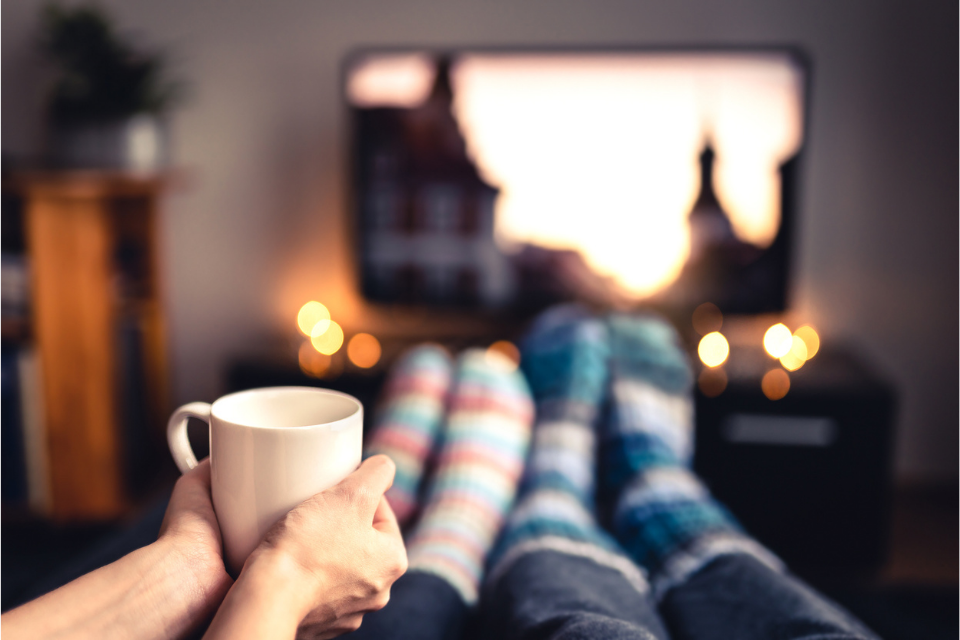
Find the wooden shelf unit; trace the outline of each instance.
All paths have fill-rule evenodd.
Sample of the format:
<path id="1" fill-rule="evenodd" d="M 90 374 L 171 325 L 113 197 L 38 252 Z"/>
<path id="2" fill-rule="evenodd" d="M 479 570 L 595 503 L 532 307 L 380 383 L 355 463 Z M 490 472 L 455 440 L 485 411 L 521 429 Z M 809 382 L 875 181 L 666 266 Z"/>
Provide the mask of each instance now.
<path id="1" fill-rule="evenodd" d="M 131 427 L 125 385 L 139 385 L 143 420 L 133 428 L 148 429 L 147 438 L 156 442 L 168 409 L 166 352 L 162 306 L 159 296 L 156 223 L 159 201 L 169 180 L 163 177 L 101 172 L 60 172 L 15 175 L 6 186 L 22 198 L 30 276 L 32 335 L 39 358 L 48 494 L 48 515 L 58 520 L 111 518 L 121 515 L 129 503 L 129 457 L 124 439 Z M 138 370 L 132 376 L 122 351 L 121 326 L 135 328 Z"/>

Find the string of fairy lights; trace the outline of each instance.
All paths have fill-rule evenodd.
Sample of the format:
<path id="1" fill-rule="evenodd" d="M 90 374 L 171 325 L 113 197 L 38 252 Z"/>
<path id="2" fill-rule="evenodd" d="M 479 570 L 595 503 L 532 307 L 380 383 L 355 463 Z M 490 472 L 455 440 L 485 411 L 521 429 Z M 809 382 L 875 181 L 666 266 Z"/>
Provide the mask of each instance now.
<path id="1" fill-rule="evenodd" d="M 328 307 L 318 301 L 312 300 L 302 306 L 297 315 L 297 327 L 304 337 L 298 351 L 299 367 L 306 375 L 317 378 L 335 378 L 343 372 L 344 362 L 338 355 L 345 341 L 344 329 L 332 317 Z M 373 369 L 380 362 L 383 351 L 379 340 L 373 334 L 360 332 L 353 335 L 346 342 L 346 360 L 353 366 L 363 370 Z M 491 362 L 504 369 L 511 370 L 519 367 L 520 351 L 514 344 L 506 340 L 497 340 L 486 349 L 486 353 Z"/>
<path id="2" fill-rule="evenodd" d="M 783 323 L 775 323 L 764 332 L 762 344 L 767 355 L 780 365 L 770 367 L 761 379 L 761 390 L 769 400 L 778 400 L 786 396 L 790 388 L 790 373 L 796 371 L 817 354 L 820 347 L 820 337 L 812 326 L 804 325 L 793 331 Z M 698 378 L 698 385 L 702 393 L 709 397 L 716 397 L 726 389 L 728 378 L 724 366 L 730 355 L 730 345 L 727 339 L 721 332 L 723 317 L 718 307 L 711 303 L 704 303 L 695 310 L 692 318 L 694 329 L 702 336 L 698 344 L 697 353 L 704 366 Z"/>
<path id="3" fill-rule="evenodd" d="M 318 378 L 329 378 L 338 376 L 344 368 L 344 359 L 337 356 L 345 342 L 345 331 L 332 317 L 328 308 L 320 302 L 312 300 L 302 306 L 297 315 L 297 325 L 300 332 L 306 339 L 302 341 L 298 353 L 299 366 L 306 375 Z M 778 400 L 786 396 L 790 388 L 790 373 L 795 372 L 816 355 L 820 347 L 820 337 L 811 325 L 803 325 L 793 331 L 783 323 L 775 323 L 765 331 L 762 341 L 764 352 L 780 366 L 770 367 L 761 379 L 761 388 L 765 396 L 771 400 Z M 701 336 L 696 350 L 703 367 L 698 378 L 698 385 L 702 393 L 709 397 L 716 397 L 726 389 L 728 377 L 724 366 L 730 357 L 730 343 L 722 332 L 723 316 L 719 308 L 711 303 L 704 303 L 694 311 L 692 319 L 694 328 Z M 346 360 L 357 369 L 371 369 L 380 362 L 382 354 L 381 342 L 372 334 L 360 332 L 352 335 L 346 342 Z M 506 368 L 516 368 L 520 361 L 520 352 L 514 344 L 506 340 L 498 340 L 487 348 L 486 353 L 491 360 Z"/>
<path id="4" fill-rule="evenodd" d="M 303 341 L 299 349 L 298 358 L 301 370 L 309 376 L 320 378 L 338 375 L 343 366 L 342 360 L 334 357 L 344 344 L 345 334 L 340 324 L 333 320 L 327 307 L 318 301 L 309 301 L 300 308 L 297 317 L 297 325 L 300 331 L 307 339 Z M 352 365 L 361 369 L 370 369 L 380 361 L 382 350 L 379 340 L 369 333 L 356 333 L 347 342 L 347 358 Z"/>

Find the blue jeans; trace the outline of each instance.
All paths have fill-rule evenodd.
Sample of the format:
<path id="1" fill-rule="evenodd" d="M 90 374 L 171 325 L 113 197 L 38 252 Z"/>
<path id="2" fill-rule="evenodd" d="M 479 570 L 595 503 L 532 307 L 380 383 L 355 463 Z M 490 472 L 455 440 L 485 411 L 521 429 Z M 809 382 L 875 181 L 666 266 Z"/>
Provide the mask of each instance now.
<path id="1" fill-rule="evenodd" d="M 394 584 L 391 601 L 383 610 L 365 615 L 361 629 L 347 637 L 353 640 L 461 640 L 465 638 L 524 639 L 629 638 L 695 640 L 805 639 L 810 640 L 871 639 L 877 637 L 849 614 L 795 578 L 778 573 L 746 555 L 722 556 L 669 592 L 659 606 L 637 592 L 620 573 L 584 558 L 543 550 L 523 556 L 499 580 L 484 591 L 479 611 L 471 612 L 454 589 L 441 578 L 412 570 Z M 167 504 L 159 503 L 138 523 L 32 588 L 12 606 L 36 597 L 110 562 L 155 539 Z"/>
<path id="2" fill-rule="evenodd" d="M 721 556 L 668 593 L 658 607 L 648 596 L 641 595 L 620 573 L 583 558 L 550 551 L 536 551 L 520 558 L 495 584 L 485 589 L 478 612 L 474 616 L 448 583 L 430 574 L 410 572 L 395 583 L 390 603 L 383 610 L 365 615 L 362 628 L 350 636 L 351 640 L 379 639 L 458 640 L 467 636 L 507 640 L 653 639 L 660 640 L 751 640 L 792 639 L 823 640 L 872 639 L 877 637 L 856 619 L 794 577 L 777 572 L 747 555 Z"/>

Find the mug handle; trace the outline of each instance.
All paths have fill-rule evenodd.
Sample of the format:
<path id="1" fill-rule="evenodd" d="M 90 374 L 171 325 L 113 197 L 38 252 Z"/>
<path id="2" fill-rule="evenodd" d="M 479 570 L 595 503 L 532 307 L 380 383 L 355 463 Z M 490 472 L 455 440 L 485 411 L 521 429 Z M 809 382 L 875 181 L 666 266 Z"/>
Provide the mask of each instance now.
<path id="1" fill-rule="evenodd" d="M 210 422 L 211 404 L 202 402 L 194 402 L 182 406 L 176 410 L 168 421 L 167 432 L 167 439 L 173 458 L 182 474 L 198 466 L 198 462 L 189 442 L 187 431 L 188 418 L 195 418 L 207 422 L 209 427 Z"/>

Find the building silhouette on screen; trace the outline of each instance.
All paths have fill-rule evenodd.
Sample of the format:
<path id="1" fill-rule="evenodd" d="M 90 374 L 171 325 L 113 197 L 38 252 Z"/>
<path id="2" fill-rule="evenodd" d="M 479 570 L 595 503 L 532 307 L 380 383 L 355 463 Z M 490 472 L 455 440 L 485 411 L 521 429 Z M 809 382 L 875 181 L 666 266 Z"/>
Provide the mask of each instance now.
<path id="1" fill-rule="evenodd" d="M 359 206 L 362 218 L 361 250 L 364 295 L 376 301 L 446 305 L 495 307 L 509 302 L 513 292 L 512 275 L 508 259 L 498 249 L 493 238 L 494 203 L 499 191 L 484 181 L 466 154 L 466 145 L 451 111 L 452 99 L 448 59 L 438 61 L 436 77 L 428 98 L 416 108 L 377 108 L 357 109 L 359 142 L 356 166 Z"/>

